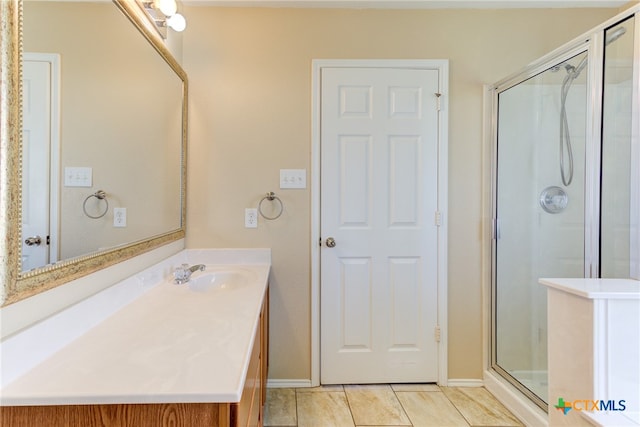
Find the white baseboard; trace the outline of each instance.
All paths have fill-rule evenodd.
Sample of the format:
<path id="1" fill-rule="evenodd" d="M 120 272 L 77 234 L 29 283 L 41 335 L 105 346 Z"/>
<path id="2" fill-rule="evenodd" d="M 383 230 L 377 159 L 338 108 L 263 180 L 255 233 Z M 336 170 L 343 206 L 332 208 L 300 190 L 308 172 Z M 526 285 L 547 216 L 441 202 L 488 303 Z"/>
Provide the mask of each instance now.
<path id="1" fill-rule="evenodd" d="M 307 388 L 312 387 L 311 379 L 268 379 L 267 384 L 267 388 Z"/>
<path id="2" fill-rule="evenodd" d="M 448 379 L 447 384 L 448 387 L 480 387 L 484 386 L 484 381 L 480 379 Z"/>
<path id="3" fill-rule="evenodd" d="M 307 388 L 312 387 L 312 382 L 308 379 L 269 379 L 267 383 L 267 388 Z M 439 385 L 451 387 L 483 387 L 484 383 L 483 380 L 477 379 L 448 379 L 446 384 L 439 384 Z"/>
<path id="4" fill-rule="evenodd" d="M 489 392 L 493 395 L 522 422 L 527 426 L 548 426 L 548 414 L 545 412 L 523 395 L 519 391 L 502 379 L 490 371 L 485 371 L 485 386 Z"/>

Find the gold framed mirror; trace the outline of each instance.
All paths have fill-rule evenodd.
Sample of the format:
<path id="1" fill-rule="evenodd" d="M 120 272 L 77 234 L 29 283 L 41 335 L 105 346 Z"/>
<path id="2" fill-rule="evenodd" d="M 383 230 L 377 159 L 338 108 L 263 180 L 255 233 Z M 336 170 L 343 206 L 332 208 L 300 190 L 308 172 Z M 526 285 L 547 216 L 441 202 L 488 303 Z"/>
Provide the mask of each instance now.
<path id="1" fill-rule="evenodd" d="M 97 271 L 184 237 L 186 212 L 187 75 L 146 19 L 139 3 L 133 0 L 115 0 L 111 3 L 94 2 L 28 2 L 29 18 L 41 14 L 52 25 L 66 25 L 58 19 L 52 19 L 53 7 L 84 7 L 81 13 L 89 13 L 89 8 L 97 10 L 97 18 L 74 19 L 74 32 L 84 26 L 100 40 L 87 40 L 85 35 L 72 35 L 75 44 L 86 47 L 77 61 L 69 49 L 35 42 L 24 28 L 44 27 L 41 23 L 25 22 L 25 5 L 22 0 L 5 0 L 0 3 L 1 82 L 0 161 L 0 261 L 1 305 L 7 305 Z M 45 197 L 31 194 L 26 190 L 34 188 L 28 174 L 33 164 L 30 134 L 25 129 L 24 100 L 32 93 L 32 83 L 25 75 L 25 62 L 32 52 L 56 52 L 62 59 L 61 86 L 66 91 L 58 96 L 60 123 L 48 127 L 59 130 L 61 151 L 47 157 L 54 159 L 48 187 L 52 192 Z M 46 221 L 57 231 L 47 235 L 28 237 L 25 218 L 30 217 L 26 209 L 40 199 L 55 200 Z M 45 245 L 55 247 L 56 256 L 31 265 L 27 264 L 29 244 L 39 240 Z M 120 81 L 88 80 L 87 67 L 112 77 L 118 74 L 130 79 L 124 86 Z M 105 20 L 105 15 L 116 15 L 117 24 L 107 23 L 101 32 L 97 27 Z M 117 42 L 118 50 L 105 47 L 100 41 L 109 39 Z M 63 32 L 50 27 L 46 42 Z M 89 176 L 74 177 L 72 172 L 89 170 Z M 133 63 L 140 57 L 150 58 L 146 64 Z M 69 100 L 81 100 L 80 105 L 70 105 Z M 129 123 L 121 122 L 126 117 L 133 117 Z M 153 80 L 163 74 L 165 81 Z M 111 69 L 106 61 L 117 64 Z M 41 3 L 41 11 L 32 8 Z M 159 107 L 148 108 L 143 102 Z M 148 116 L 150 109 L 158 116 Z M 166 157 L 155 157 L 156 151 Z M 143 40 L 141 44 L 131 38 Z"/>

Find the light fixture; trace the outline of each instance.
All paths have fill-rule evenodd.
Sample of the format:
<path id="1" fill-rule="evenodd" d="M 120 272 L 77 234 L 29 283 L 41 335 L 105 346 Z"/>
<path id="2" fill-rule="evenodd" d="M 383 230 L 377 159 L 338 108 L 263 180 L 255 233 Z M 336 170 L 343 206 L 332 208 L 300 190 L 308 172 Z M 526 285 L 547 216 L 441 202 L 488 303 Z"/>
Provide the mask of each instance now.
<path id="1" fill-rule="evenodd" d="M 186 20 L 181 14 L 177 13 L 176 13 L 168 17 L 166 21 L 167 25 L 175 31 L 180 32 L 184 31 L 186 27 Z"/>
<path id="2" fill-rule="evenodd" d="M 162 12 L 165 16 L 169 17 L 173 15 L 177 12 L 177 4 L 175 0 L 153 0 L 153 4 L 156 9 Z"/>
<path id="3" fill-rule="evenodd" d="M 141 1 L 139 0 L 142 7 L 149 19 L 154 25 L 158 32 L 163 38 L 167 38 L 167 27 L 177 32 L 182 32 L 186 27 L 186 20 L 183 15 L 177 12 L 177 5 L 176 0 L 163 0 Z"/>

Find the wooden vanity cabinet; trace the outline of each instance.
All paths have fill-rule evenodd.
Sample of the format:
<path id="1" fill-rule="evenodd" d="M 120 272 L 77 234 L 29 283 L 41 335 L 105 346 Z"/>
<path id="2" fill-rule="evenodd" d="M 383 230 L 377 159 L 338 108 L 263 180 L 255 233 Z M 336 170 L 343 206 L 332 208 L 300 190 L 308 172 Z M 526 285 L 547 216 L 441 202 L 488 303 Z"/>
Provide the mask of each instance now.
<path id="1" fill-rule="evenodd" d="M 260 315 L 260 319 L 253 346 L 243 393 L 239 403 L 194 403 L 71 405 L 39 406 L 10 406 L 0 407 L 0 425 L 15 427 L 164 427 L 172 426 L 207 427 L 263 427 L 263 411 L 266 398 L 266 388 L 268 364 L 269 299 L 267 288 Z"/>
<path id="2" fill-rule="evenodd" d="M 257 426 L 261 426 L 264 424 L 263 415 L 264 404 L 266 399 L 266 387 L 268 363 L 268 313 L 269 303 L 267 290 L 265 295 L 263 307 L 261 311 L 259 325 L 254 338 L 254 343 L 248 369 L 241 401 L 230 405 L 230 416 L 229 425 L 234 427 Z"/>

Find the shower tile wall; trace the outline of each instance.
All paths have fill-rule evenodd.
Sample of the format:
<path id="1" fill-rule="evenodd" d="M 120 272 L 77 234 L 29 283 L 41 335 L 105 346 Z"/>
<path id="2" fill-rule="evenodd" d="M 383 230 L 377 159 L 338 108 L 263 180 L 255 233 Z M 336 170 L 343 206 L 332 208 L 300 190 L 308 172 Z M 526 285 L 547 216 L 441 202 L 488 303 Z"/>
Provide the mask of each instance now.
<path id="1" fill-rule="evenodd" d="M 634 39 L 628 36 L 635 32 L 635 18 L 630 18 L 607 30 L 607 34 L 623 30 L 623 36 L 605 47 L 604 89 L 603 106 L 603 129 L 601 215 L 601 276 L 609 278 L 627 278 L 639 273 L 637 261 L 631 254 L 639 254 L 638 239 L 630 236 L 638 236 L 638 223 L 640 215 L 639 200 L 632 194 L 639 194 L 640 168 L 633 160 L 638 158 L 632 143 Z"/>
<path id="2" fill-rule="evenodd" d="M 604 142 L 609 147 L 603 155 L 603 170 L 610 172 L 604 179 L 603 184 L 608 191 L 603 191 L 602 198 L 602 213 L 603 217 L 601 249 L 603 260 L 601 267 L 601 277 L 618 278 L 624 278 L 629 277 L 630 243 L 629 223 L 630 201 L 630 164 L 631 152 L 629 142 L 631 138 L 631 89 L 632 83 L 630 77 L 627 81 L 613 82 L 606 85 L 606 89 L 611 96 L 605 99 L 604 114 L 604 122 L 610 124 L 603 129 L 608 133 Z M 608 100 L 612 105 L 606 105 Z"/>
<path id="3" fill-rule="evenodd" d="M 533 247 L 525 242 L 531 241 L 531 226 L 534 222 L 532 203 L 512 203 L 500 206 L 498 214 L 500 225 L 497 271 L 499 276 L 497 341 L 498 345 L 498 364 L 509 372 L 532 368 L 531 335 L 522 331 L 528 331 L 532 308 L 530 295 L 533 264 L 522 260 L 533 260 Z M 515 93 L 508 91 L 501 95 L 501 105 L 508 103 L 509 108 L 503 108 L 500 112 L 500 130 L 499 143 L 503 144 L 498 161 L 501 176 L 517 177 L 522 176 L 532 177 L 534 173 L 534 150 L 536 107 L 531 101 L 531 96 L 537 88 L 523 86 Z M 527 194 L 534 203 L 536 199 L 532 179 L 524 188 L 522 180 L 518 180 L 518 185 L 504 185 L 500 187 L 500 196 L 506 200 L 522 200 L 522 194 Z M 519 148 L 512 144 L 506 148 L 507 141 L 517 141 Z M 500 253 L 510 254 L 509 258 L 501 257 Z M 508 326 L 502 323 L 501 319 L 508 319 Z M 508 282 L 503 283 L 499 278 L 508 278 Z M 521 223 L 521 227 L 516 227 L 516 222 Z M 508 238 L 503 239 L 504 232 Z"/>

